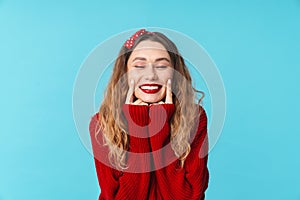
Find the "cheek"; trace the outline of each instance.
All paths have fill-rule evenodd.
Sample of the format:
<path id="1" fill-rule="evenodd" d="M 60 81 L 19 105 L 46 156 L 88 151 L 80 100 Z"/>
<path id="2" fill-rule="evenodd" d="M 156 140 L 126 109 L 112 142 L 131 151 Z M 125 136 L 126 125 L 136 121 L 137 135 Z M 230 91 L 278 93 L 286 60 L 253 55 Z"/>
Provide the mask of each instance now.
<path id="1" fill-rule="evenodd" d="M 165 72 L 160 74 L 160 78 L 163 82 L 167 82 L 168 79 L 172 79 L 173 77 L 173 70 L 169 70 L 171 71 L 167 71 Z"/>
<path id="2" fill-rule="evenodd" d="M 141 74 L 136 72 L 135 70 L 131 70 L 127 72 L 128 85 L 129 83 L 130 85 L 130 80 L 134 80 L 135 84 L 138 83 L 139 79 L 140 81 L 141 75 Z"/>

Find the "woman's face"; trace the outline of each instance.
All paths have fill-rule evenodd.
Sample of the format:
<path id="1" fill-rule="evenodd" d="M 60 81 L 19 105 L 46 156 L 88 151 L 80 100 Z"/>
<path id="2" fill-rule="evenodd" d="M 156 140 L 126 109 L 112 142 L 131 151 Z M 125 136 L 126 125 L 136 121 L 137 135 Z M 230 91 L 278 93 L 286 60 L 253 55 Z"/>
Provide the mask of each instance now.
<path id="1" fill-rule="evenodd" d="M 134 82 L 135 86 L 135 91 L 134 93 L 135 97 L 147 103 L 155 103 L 161 101 L 165 97 L 166 93 L 166 86 L 168 79 L 172 79 L 173 75 L 173 66 L 172 68 L 170 57 L 167 51 L 161 43 L 146 40 L 139 43 L 133 51 L 130 56 L 127 63 L 127 67 L 128 85 L 132 79 Z"/>

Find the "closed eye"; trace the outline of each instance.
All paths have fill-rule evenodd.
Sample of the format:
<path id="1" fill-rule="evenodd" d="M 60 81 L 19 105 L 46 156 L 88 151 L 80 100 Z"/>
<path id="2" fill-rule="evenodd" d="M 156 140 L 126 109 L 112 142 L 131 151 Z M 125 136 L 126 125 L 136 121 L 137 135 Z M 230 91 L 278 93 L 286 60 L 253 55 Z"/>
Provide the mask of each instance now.
<path id="1" fill-rule="evenodd" d="M 162 66 L 156 66 L 156 68 L 160 69 L 164 69 L 168 67 L 169 66 L 160 65 Z"/>
<path id="2" fill-rule="evenodd" d="M 133 67 L 141 69 L 145 67 L 146 66 L 138 65 L 137 65 Z"/>

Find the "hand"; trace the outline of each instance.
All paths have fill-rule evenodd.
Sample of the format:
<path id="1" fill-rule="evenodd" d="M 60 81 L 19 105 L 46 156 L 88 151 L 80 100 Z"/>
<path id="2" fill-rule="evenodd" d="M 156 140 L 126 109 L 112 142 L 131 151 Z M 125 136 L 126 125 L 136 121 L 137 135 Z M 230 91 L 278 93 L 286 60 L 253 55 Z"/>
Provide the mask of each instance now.
<path id="1" fill-rule="evenodd" d="M 168 79 L 167 83 L 167 87 L 166 96 L 165 103 L 172 104 L 173 104 L 172 95 L 172 86 L 171 79 Z"/>
<path id="2" fill-rule="evenodd" d="M 139 99 L 138 99 L 134 102 L 133 103 L 134 97 L 135 84 L 133 78 L 132 80 L 130 80 L 129 88 L 127 94 L 126 101 L 125 99 L 125 104 L 141 105 L 148 105 L 148 104 Z"/>
<path id="3" fill-rule="evenodd" d="M 172 95 L 171 79 L 168 79 L 166 86 L 166 95 L 165 102 L 161 101 L 157 103 L 153 103 L 156 104 L 173 104 Z"/>

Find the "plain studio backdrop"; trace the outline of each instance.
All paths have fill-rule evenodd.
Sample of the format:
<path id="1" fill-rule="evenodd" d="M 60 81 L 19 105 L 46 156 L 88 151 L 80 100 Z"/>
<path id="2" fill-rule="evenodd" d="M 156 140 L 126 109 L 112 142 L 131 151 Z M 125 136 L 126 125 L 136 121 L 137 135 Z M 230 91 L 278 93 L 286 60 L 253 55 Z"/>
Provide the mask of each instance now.
<path id="1" fill-rule="evenodd" d="M 223 79 L 227 97 L 226 118 L 222 133 L 217 143 L 210 153 L 208 166 L 210 171 L 210 180 L 206 195 L 206 200 L 249 200 L 281 199 L 300 200 L 300 163 L 299 154 L 300 130 L 299 126 L 300 102 L 299 76 L 300 72 L 299 54 L 300 50 L 300 0 L 275 1 L 271 0 L 259 1 L 169 1 L 47 1 L 29 1 L 0 0 L 0 89 L 1 93 L 0 104 L 1 121 L 0 132 L 0 200 L 51 200 L 55 199 L 90 200 L 97 199 L 99 192 L 93 158 L 83 145 L 79 137 L 74 123 L 72 111 L 72 98 L 73 86 L 78 70 L 85 59 L 96 46 L 111 36 L 127 30 L 148 27 L 163 27 L 181 32 L 192 38 L 204 48 L 215 62 Z M 209 106 L 208 99 L 203 102 Z"/>

